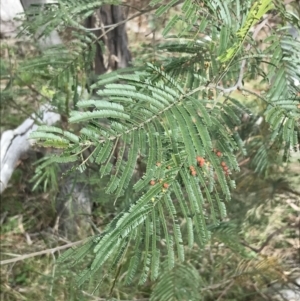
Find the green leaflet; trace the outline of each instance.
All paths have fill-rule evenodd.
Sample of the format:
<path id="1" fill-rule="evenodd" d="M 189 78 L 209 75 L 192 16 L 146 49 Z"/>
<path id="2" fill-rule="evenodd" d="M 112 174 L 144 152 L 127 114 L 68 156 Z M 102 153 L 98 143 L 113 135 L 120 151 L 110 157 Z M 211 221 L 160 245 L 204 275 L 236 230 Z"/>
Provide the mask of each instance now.
<path id="1" fill-rule="evenodd" d="M 196 99 L 192 97 L 189 97 L 189 99 L 191 99 L 195 109 L 197 110 L 197 114 L 202 118 L 204 123 L 208 126 L 211 126 L 212 124 L 212 122 L 210 116 L 207 111 L 207 110 L 203 104 L 201 100 Z"/>
<path id="2" fill-rule="evenodd" d="M 91 140 L 91 141 L 95 142 L 100 140 L 100 136 L 101 132 L 99 130 L 92 127 L 83 127 L 80 132 L 83 137 L 87 140 Z M 102 145 L 100 144 L 96 146 L 98 147 Z"/>
<path id="3" fill-rule="evenodd" d="M 148 124 L 150 125 L 147 125 L 148 130 L 147 139 L 148 150 L 147 151 L 147 172 L 149 169 L 153 169 L 157 161 L 158 162 L 157 158 L 159 156 L 158 155 L 156 151 L 155 151 L 158 147 L 160 136 L 156 134 L 157 132 L 156 128 L 152 124 Z"/>
<path id="4" fill-rule="evenodd" d="M 98 154 L 95 160 L 97 164 L 104 163 L 106 161 L 110 154 L 111 150 L 113 147 L 113 143 L 111 141 L 107 141 L 104 145 L 104 147 L 103 145 L 99 151 L 98 149 Z M 101 145 L 100 143 L 99 145 Z"/>
<path id="5" fill-rule="evenodd" d="M 215 195 L 219 210 L 221 218 L 223 219 L 224 218 L 227 216 L 226 207 L 225 203 L 221 201 L 218 193 L 216 191 Z"/>
<path id="6" fill-rule="evenodd" d="M 53 162 L 58 163 L 67 163 L 74 162 L 78 160 L 77 156 L 53 156 L 52 159 Z"/>
<path id="7" fill-rule="evenodd" d="M 207 152 L 209 160 L 217 175 L 219 183 L 220 183 L 222 190 L 226 197 L 226 199 L 230 199 L 230 191 L 228 186 L 226 180 L 223 170 L 220 165 L 215 156 L 215 155 L 210 152 Z"/>
<path id="8" fill-rule="evenodd" d="M 53 126 L 50 126 L 42 125 L 38 127 L 37 130 L 39 132 L 49 132 L 63 134 L 63 130 L 57 127 Z"/>
<path id="9" fill-rule="evenodd" d="M 163 230 L 164 230 L 164 235 L 166 239 L 166 244 L 168 255 L 168 267 L 170 271 L 174 266 L 175 258 L 175 257 L 173 245 L 173 239 L 172 235 L 170 235 L 168 230 L 167 227 L 166 220 L 164 216 L 164 213 L 163 208 L 160 202 L 157 205 Z"/>
<path id="10" fill-rule="evenodd" d="M 155 14 L 159 17 L 160 16 L 168 10 L 169 10 L 170 6 L 171 7 L 179 1 L 177 0 L 171 0 L 168 4 L 163 6 L 163 5 L 158 9 L 157 10 Z M 151 4 L 152 5 L 153 5 L 152 1 Z"/>
<path id="11" fill-rule="evenodd" d="M 178 15 L 174 15 L 172 18 L 167 24 L 162 33 L 163 36 L 166 36 L 172 29 L 180 19 Z"/>
<path id="12" fill-rule="evenodd" d="M 171 198 L 169 194 L 167 194 L 164 199 L 168 211 L 172 218 L 173 224 L 173 229 L 174 237 L 176 245 L 178 256 L 179 261 L 183 262 L 184 260 L 184 255 L 183 240 L 178 219 L 176 210 L 174 206 Z"/>
<path id="13" fill-rule="evenodd" d="M 204 177 L 203 177 L 201 172 L 198 172 L 198 177 L 200 184 L 201 182 L 201 187 L 204 187 L 204 191 L 205 191 L 206 198 L 209 202 L 210 203 L 211 217 L 213 223 L 217 223 L 217 217 L 214 209 L 214 205 L 211 194 L 212 194 L 207 185 Z"/>
<path id="14" fill-rule="evenodd" d="M 53 141 L 53 143 L 58 142 L 65 143 L 63 144 L 68 145 L 68 140 L 61 137 L 57 135 L 50 133 L 44 132 L 40 132 L 36 131 L 31 133 L 29 138 L 32 139 L 42 139 L 50 142 Z"/>
<path id="15" fill-rule="evenodd" d="M 120 148 L 119 149 L 117 161 L 115 167 L 115 172 L 114 176 L 111 177 L 109 182 L 107 185 L 106 193 L 112 193 L 116 190 L 119 185 L 120 181 L 120 179 L 124 165 L 123 158 L 126 150 L 128 138 L 129 137 L 125 136 Z"/>
<path id="16" fill-rule="evenodd" d="M 167 114 L 171 114 L 175 117 L 181 132 L 184 143 L 188 156 L 189 165 L 192 165 L 194 161 L 194 158 L 196 158 L 196 153 L 193 144 L 189 143 L 191 142 L 191 132 L 189 132 L 189 129 L 183 117 L 180 113 L 179 109 L 175 108 L 172 108 L 170 112 Z M 171 115 L 170 118 L 172 118 Z"/>
<path id="17" fill-rule="evenodd" d="M 115 103 L 110 102 L 103 100 L 82 100 L 77 103 L 77 106 L 80 108 L 84 108 L 93 106 L 97 108 L 98 109 L 110 110 L 114 110 L 122 112 L 124 111 L 124 107 L 122 105 Z"/>
<path id="18" fill-rule="evenodd" d="M 129 239 L 125 239 L 116 254 L 113 260 L 113 262 L 111 266 L 111 269 L 115 269 L 116 268 L 123 263 L 122 262 L 124 256 L 126 252 L 125 252 L 129 244 L 130 240 L 130 237 Z"/>
<path id="19" fill-rule="evenodd" d="M 197 114 L 192 109 L 187 111 L 185 110 L 189 108 L 188 106 L 180 107 L 182 106 L 178 107 L 178 108 L 184 119 L 187 125 L 188 130 L 192 138 L 192 139 L 197 155 L 201 155 L 205 153 L 204 152 L 203 148 L 206 147 L 212 147 L 212 144 L 206 126 L 201 121 L 201 120 Z M 202 139 L 199 139 L 199 135 L 200 137 Z"/>
<path id="20" fill-rule="evenodd" d="M 236 35 L 238 39 L 238 41 L 224 53 L 218 57 L 218 60 L 223 63 L 227 62 L 233 59 L 234 58 L 241 47 L 244 41 L 252 26 L 260 20 L 262 16 L 266 13 L 271 9 L 272 9 L 273 5 L 271 0 L 256 0 L 252 6 L 248 14 L 246 21 L 245 21 L 243 26 L 237 31 Z"/>
<path id="21" fill-rule="evenodd" d="M 118 188 L 116 192 L 116 198 L 121 195 L 122 190 L 127 188 L 132 177 L 136 164 L 136 162 L 139 150 L 139 134 L 137 131 L 133 132 L 132 131 L 131 143 L 131 147 L 129 151 L 128 160 L 125 166 L 121 176 L 119 182 Z"/>
<path id="22" fill-rule="evenodd" d="M 142 234 L 143 234 L 141 225 L 140 226 L 136 228 L 137 233 L 136 242 L 135 240 L 134 254 L 130 261 L 128 271 L 125 279 L 125 283 L 128 285 L 132 283 L 133 277 L 134 277 L 136 273 L 141 260 L 142 254 L 140 249 L 143 241 L 142 238 Z"/>
<path id="23" fill-rule="evenodd" d="M 73 112 L 71 113 L 71 117 L 69 118 L 69 122 L 74 123 L 86 121 L 94 119 L 103 118 L 113 118 L 126 119 L 130 119 L 130 116 L 121 112 L 110 110 L 96 110 L 92 112 Z"/>
<path id="24" fill-rule="evenodd" d="M 179 183 L 177 182 L 179 181 L 175 181 L 173 184 L 173 187 L 175 195 L 178 201 L 179 201 L 180 207 L 184 216 L 186 219 L 191 216 L 191 214 L 186 202 L 182 193 L 182 191 Z"/>
<path id="25" fill-rule="evenodd" d="M 81 246 L 73 248 L 71 248 L 66 251 L 58 258 L 57 263 L 61 263 L 71 258 L 72 259 L 73 259 L 75 263 L 79 261 L 89 252 L 90 252 L 94 244 L 94 239 L 92 238 L 88 238 Z"/>
<path id="26" fill-rule="evenodd" d="M 241 122 L 240 118 L 239 118 L 234 110 L 234 107 L 232 107 L 228 105 L 224 105 L 223 108 L 226 113 L 230 118 L 235 125 L 237 125 L 241 124 Z"/>
<path id="27" fill-rule="evenodd" d="M 244 146 L 244 143 L 237 132 L 234 132 L 233 135 L 234 139 L 236 142 L 240 150 L 245 157 L 247 154 L 246 150 Z"/>
<path id="28" fill-rule="evenodd" d="M 152 280 L 156 280 L 158 276 L 159 270 L 159 262 L 160 252 L 158 248 L 157 247 L 157 241 L 159 244 L 159 236 L 156 234 L 159 233 L 159 229 L 156 228 L 159 227 L 160 227 L 158 220 L 157 212 L 155 208 L 153 211 L 152 209 L 152 217 L 153 231 L 151 239 L 151 254 L 152 252 L 151 261 L 151 278 Z"/>
<path id="29" fill-rule="evenodd" d="M 152 233 L 151 228 L 153 221 L 152 222 L 149 214 L 145 221 L 145 231 L 144 240 L 144 264 L 142 269 L 141 276 L 139 281 L 139 285 L 144 284 L 144 283 L 147 279 L 148 274 L 150 269 L 151 258 L 150 249 L 150 241 Z M 151 226 L 150 224 L 151 222 Z"/>
<path id="30" fill-rule="evenodd" d="M 295 122 L 294 118 L 287 118 L 287 119 L 284 124 L 283 129 L 283 140 L 289 143 L 289 142 L 293 142 L 293 138 L 294 132 Z"/>
<path id="31" fill-rule="evenodd" d="M 98 81 L 92 85 L 91 86 L 92 91 L 94 89 L 100 88 L 101 86 L 109 84 L 116 81 L 120 78 L 122 73 L 127 72 L 130 70 L 134 71 L 137 68 L 125 68 L 128 70 L 121 69 L 115 70 L 115 71 L 103 74 L 100 76 Z M 99 92 L 100 91 L 96 92 L 99 93 Z"/>

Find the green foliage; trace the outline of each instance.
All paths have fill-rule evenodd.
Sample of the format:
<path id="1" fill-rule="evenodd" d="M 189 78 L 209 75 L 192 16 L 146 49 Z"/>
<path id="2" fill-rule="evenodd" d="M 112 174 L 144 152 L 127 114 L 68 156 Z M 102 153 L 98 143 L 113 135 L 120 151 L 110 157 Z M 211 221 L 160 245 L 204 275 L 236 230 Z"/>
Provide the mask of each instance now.
<path id="1" fill-rule="evenodd" d="M 57 176 L 57 170 L 58 170 L 57 161 L 55 161 L 55 157 L 48 158 L 46 157 L 37 161 L 38 166 L 36 169 L 34 177 L 32 177 L 31 182 L 34 182 L 34 185 L 32 189 L 33 191 L 37 189 L 42 182 L 43 184 L 43 189 L 46 193 L 47 190 L 54 190 L 54 191 L 58 189 Z"/>
<path id="2" fill-rule="evenodd" d="M 189 293 L 173 290 L 176 268 L 189 280 L 197 274 L 193 269 L 180 265 L 185 259 L 187 252 L 197 244 L 203 249 L 213 234 L 226 243 L 226 227 L 217 228 L 226 216 L 226 206 L 231 198 L 231 191 L 235 186 L 233 172 L 239 172 L 238 155 L 246 155 L 245 141 L 249 137 L 241 137 L 242 115 L 250 110 L 235 96 L 227 94 L 237 89 L 252 95 L 265 105 L 262 111 L 269 134 L 268 141 L 256 140 L 252 148 L 258 151 L 253 161 L 256 171 L 263 172 L 273 161 L 269 163 L 267 150 L 274 145 L 287 152 L 298 144 L 299 126 L 299 87 L 295 82 L 299 77 L 299 57 L 297 49 L 299 43 L 286 35 L 286 28 L 276 29 L 266 40 L 269 44 L 265 50 L 258 47 L 243 47 L 250 30 L 272 6 L 270 1 L 258 1 L 251 5 L 250 1 L 204 1 L 202 6 L 195 1 L 187 0 L 183 2 L 181 14 L 172 18 L 163 33 L 166 37 L 178 21 L 185 25 L 179 36 L 171 36 L 169 41 L 158 48 L 159 60 L 122 72 L 114 72 L 103 76 L 90 88 L 97 90 L 97 94 L 86 100 L 75 101 L 68 120 L 71 126 L 68 131 L 55 127 L 40 126 L 31 136 L 39 144 L 63 149 L 59 156 L 54 156 L 38 169 L 40 178 L 47 174 L 40 171 L 50 164 L 77 162 L 76 167 L 80 172 L 91 166 L 97 169 L 100 179 L 108 178 L 105 194 L 112 194 L 116 202 L 132 188 L 128 206 L 114 218 L 102 233 L 88 239 L 86 243 L 76 249 L 70 249 L 61 256 L 59 262 L 69 261 L 73 264 L 86 263 L 86 267 L 79 274 L 76 282 L 79 287 L 93 276 L 99 275 L 102 268 L 107 265 L 110 271 L 121 271 L 124 265 L 124 256 L 135 249 L 126 273 L 126 283 L 130 284 L 139 271 L 140 275 L 139 284 L 144 284 L 148 277 L 159 280 L 151 300 L 191 299 L 198 289 L 192 285 Z M 70 24 L 83 31 L 75 44 L 74 49 L 64 50 L 55 47 L 38 59 L 26 62 L 22 68 L 28 73 L 30 69 L 34 76 L 44 76 L 56 90 L 62 90 L 65 84 L 75 83 L 79 85 L 77 74 L 79 68 L 87 73 L 97 39 L 80 26 L 79 21 L 93 10 L 99 3 L 84 4 L 78 1 L 62 2 L 52 10 L 55 18 L 38 20 L 51 29 L 62 22 L 65 26 Z M 244 89 L 242 82 L 250 78 L 254 73 L 262 75 L 264 81 L 274 81 L 264 96 Z M 161 5 L 156 12 L 157 17 L 163 14 L 178 1 L 171 1 L 165 5 Z M 249 256 L 243 248 L 237 248 L 237 242 L 228 242 L 228 247 L 245 257 Z M 165 271 L 173 271 L 165 277 L 159 272 L 163 265 Z M 288 14 L 285 10 L 281 17 L 284 21 Z M 152 1 L 150 5 L 156 5 L 161 1 Z M 249 36 L 249 45 L 255 42 Z M 81 130 L 73 133 L 72 128 Z M 69 15 L 76 16 L 72 21 Z M 227 67 L 222 64 L 229 61 Z"/>
<path id="3" fill-rule="evenodd" d="M 184 259 L 184 242 L 178 220 L 177 211 L 187 220 L 192 219 L 194 225 L 189 236 L 195 236 L 200 244 L 204 245 L 210 236 L 206 223 L 218 223 L 218 219 L 225 216 L 224 206 L 218 194 L 223 194 L 225 199 L 230 200 L 229 184 L 230 178 L 225 175 L 220 165 L 220 158 L 213 151 L 213 145 L 222 151 L 222 160 L 226 160 L 231 169 L 238 169 L 237 163 L 231 151 L 239 148 L 232 134 L 215 125 L 220 108 L 225 109 L 226 105 L 219 105 L 212 109 L 207 106 L 198 106 L 198 100 L 193 97 L 194 92 L 184 93 L 182 87 L 166 74 L 162 73 L 154 65 L 149 65 L 149 72 L 137 73 L 133 76 L 118 76 L 119 79 L 126 80 L 128 84 L 110 84 L 97 93 L 108 100 L 78 102 L 78 107 L 94 106 L 102 109 L 87 113 L 74 112 L 69 120 L 71 122 L 93 121 L 97 118 L 111 118 L 109 127 L 99 127 L 93 122 L 92 134 L 89 126 L 81 129 L 82 134 L 78 141 L 58 129 L 50 128 L 46 134 L 47 127 L 39 128 L 31 137 L 44 139 L 44 143 L 52 140 L 54 147 L 60 140 L 66 143 L 68 138 L 69 146 L 60 160 L 69 162 L 78 156 L 78 148 L 84 149 L 87 145 L 95 147 L 89 156 L 81 162 L 81 166 L 97 163 L 103 163 L 99 171 L 102 177 L 112 171 L 114 167 L 109 161 L 120 138 L 123 143 L 121 154 L 128 147 L 127 159 L 121 158 L 107 187 L 107 192 L 115 194 L 116 198 L 122 195 L 128 186 L 133 175 L 139 153 L 147 158 L 147 168 L 143 176 L 134 186 L 134 191 L 139 197 L 129 208 L 118 216 L 101 236 L 91 242 L 91 247 L 84 249 L 84 254 L 92 247 L 96 255 L 87 272 L 80 276 L 79 284 L 89 275 L 94 274 L 108 258 L 117 256 L 122 248 L 122 239 L 134 240 L 140 231 L 144 232 L 145 249 L 153 254 L 157 253 L 157 241 L 155 233 L 160 232 L 165 240 L 169 261 L 169 269 L 174 265 L 174 248 L 176 247 L 178 258 Z M 142 260 L 148 275 L 149 265 L 156 265 L 157 257 L 148 257 L 147 251 Z M 196 156 L 206 157 L 207 163 L 202 167 L 197 167 Z M 188 166 L 195 166 L 197 177 L 192 176 Z M 185 187 L 189 202 L 182 198 L 182 187 Z M 170 234 L 167 224 L 173 219 L 173 229 Z M 234 122 L 231 111 L 227 110 L 229 122 Z M 151 80 L 153 72 L 162 79 Z M 177 209 L 173 202 L 176 198 L 180 205 Z M 157 183 L 153 186 L 149 185 L 151 179 Z M 209 210 L 205 215 L 204 206 Z M 155 213 L 156 219 L 149 217 Z M 182 213 L 180 208 L 185 208 Z"/>
<path id="4" fill-rule="evenodd" d="M 201 279 L 198 272 L 193 265 L 186 264 L 184 265 L 176 265 L 171 272 L 167 271 L 161 273 L 159 279 L 153 290 L 150 300 L 153 301 L 164 300 L 168 301 L 172 300 L 203 300 L 199 295 L 199 289 L 201 286 Z"/>
<path id="5" fill-rule="evenodd" d="M 263 16 L 265 14 L 274 7 L 271 0 L 257 0 L 259 1 L 254 1 L 254 2 L 248 14 L 244 24 L 237 32 L 236 35 L 238 39 L 238 41 L 231 48 L 227 49 L 225 53 L 221 55 L 218 59 L 223 63 L 233 59 L 239 50 L 246 38 L 252 26 L 256 24 L 258 20 L 260 20 Z"/>

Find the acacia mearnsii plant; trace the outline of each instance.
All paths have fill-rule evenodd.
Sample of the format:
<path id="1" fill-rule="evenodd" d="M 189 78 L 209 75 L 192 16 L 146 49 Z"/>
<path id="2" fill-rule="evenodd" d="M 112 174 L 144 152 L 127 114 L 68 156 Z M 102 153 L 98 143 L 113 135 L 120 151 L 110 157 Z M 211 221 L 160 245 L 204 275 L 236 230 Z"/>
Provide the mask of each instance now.
<path id="1" fill-rule="evenodd" d="M 260 0 L 248 1 L 166 1 L 152 0 L 145 10 L 154 10 L 156 17 L 160 17 L 178 4 L 181 10 L 175 12 L 162 31 L 163 41 L 155 46 L 155 53 L 136 65 L 133 59 L 132 68 L 114 71 L 98 77 L 94 83 L 89 84 L 89 68 L 99 39 L 81 25 L 81 21 L 103 2 L 61 1 L 50 6 L 42 17 L 28 24 L 27 31 L 32 32 L 38 27 L 46 25 L 44 34 L 55 28 L 71 27 L 77 29 L 72 48 L 53 47 L 41 56 L 27 62 L 21 67 L 38 81 L 43 76 L 56 98 L 65 97 L 65 86 L 70 87 L 68 96 L 72 101 L 66 105 L 67 123 L 64 127 L 41 126 L 30 136 L 40 145 L 59 149 L 39 167 L 39 172 L 55 163 L 72 165 L 68 172 L 83 173 L 87 167 L 92 167 L 99 184 L 105 186 L 102 197 L 109 196 L 116 209 L 115 217 L 97 234 L 86 239 L 81 246 L 67 250 L 59 259 L 60 263 L 67 262 L 71 271 L 76 264 L 78 271 L 75 286 L 87 285 L 91 291 L 101 289 L 101 282 L 109 277 L 114 279 L 109 295 L 113 295 L 113 289 L 120 275 L 126 284 L 138 281 L 141 286 L 149 279 L 158 282 L 151 300 L 168 300 L 174 291 L 167 279 L 190 279 L 186 285 L 190 290 L 176 292 L 178 299 L 199 298 L 199 289 L 191 279 L 200 279 L 195 269 L 196 260 L 186 262 L 185 258 L 197 248 L 200 258 L 210 237 L 217 236 L 243 257 L 252 260 L 256 255 L 239 244 L 227 223 L 226 213 L 240 168 L 237 158 L 245 156 L 248 150 L 254 153 L 251 163 L 254 170 L 262 175 L 270 173 L 274 163 L 289 157 L 290 151 L 299 148 L 299 75 L 300 71 L 299 42 L 289 31 L 299 31 L 299 19 L 296 13 L 288 11 L 282 1 Z M 265 91 L 259 93 L 247 85 L 253 81 L 262 85 Z M 269 133 L 262 137 L 256 133 L 262 123 Z M 78 93 L 78 87 L 88 87 L 89 95 L 84 97 Z M 261 108 L 258 112 L 250 103 L 259 103 Z M 183 278 L 174 278 L 176 269 Z M 121 4 L 117 1 L 103 1 L 112 4 Z M 250 101 L 240 101 L 245 97 Z"/>

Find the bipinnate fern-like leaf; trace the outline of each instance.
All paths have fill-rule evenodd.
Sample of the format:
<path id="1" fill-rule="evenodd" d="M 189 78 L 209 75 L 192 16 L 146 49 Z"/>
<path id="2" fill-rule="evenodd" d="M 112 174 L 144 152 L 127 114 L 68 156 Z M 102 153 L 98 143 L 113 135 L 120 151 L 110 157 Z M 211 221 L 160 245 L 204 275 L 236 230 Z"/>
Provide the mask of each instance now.
<path id="1" fill-rule="evenodd" d="M 79 162 L 77 168 L 81 171 L 90 165 L 97 166 L 101 177 L 108 177 L 106 193 L 114 195 L 116 204 L 129 187 L 133 189 L 128 207 L 116 216 L 100 235 L 93 237 L 80 247 L 69 251 L 59 261 L 70 261 L 75 264 L 86 258 L 86 268 L 78 275 L 77 284 L 81 285 L 107 264 L 113 269 L 121 269 L 125 252 L 133 252 L 129 265 L 126 270 L 125 282 L 129 284 L 140 270 L 139 284 L 144 283 L 149 276 L 152 280 L 157 279 L 163 261 L 165 270 L 176 270 L 176 261 L 184 261 L 187 247 L 192 248 L 195 243 L 203 246 L 212 236 L 211 225 L 217 227 L 226 214 L 225 202 L 230 201 L 230 189 L 236 187 L 230 173 L 240 170 L 234 152 L 246 153 L 244 143 L 238 132 L 244 110 L 239 100 L 219 93 L 224 87 L 243 75 L 239 64 L 222 66 L 223 62 L 232 61 L 242 46 L 251 28 L 273 5 L 270 0 L 258 0 L 253 3 L 236 1 L 232 8 L 235 13 L 234 18 L 228 2 L 218 1 L 203 1 L 203 9 L 196 1 L 185 0 L 182 6 L 183 16 L 180 21 L 185 25 L 182 32 L 183 40 L 164 45 L 157 50 L 180 54 L 164 60 L 162 65 L 149 63 L 142 69 L 131 69 L 131 75 L 119 70 L 103 76 L 90 88 L 96 90 L 99 98 L 77 101 L 77 110 L 70 114 L 69 123 L 81 125 L 78 135 L 53 127 L 40 127 L 31 137 L 43 145 L 63 148 L 60 158 L 54 156 L 53 162 Z M 287 39 L 283 45 L 277 35 L 271 45 L 264 50 L 265 57 L 270 57 L 269 72 L 274 84 L 264 96 L 260 96 L 267 104 L 265 118 L 274 130 L 269 142 L 284 142 L 287 147 L 294 146 L 299 129 L 299 112 L 296 108 L 298 99 L 299 57 L 291 45 L 296 44 Z M 171 285 L 164 286 L 162 278 L 154 300 L 172 300 Z M 258 151 L 257 172 L 264 168 L 266 160 L 265 151 L 271 145 L 267 143 Z M 163 15 L 176 1 L 168 1 L 157 10 L 156 16 Z M 164 34 L 168 34 L 179 20 L 175 16 L 166 27 Z M 192 270 L 181 270 L 186 277 L 197 277 Z M 187 300 L 186 292 L 177 292 L 176 299 Z M 70 12 L 86 12 L 81 5 L 77 11 L 72 2 Z M 96 2 L 91 2 L 86 11 L 93 9 Z M 77 65 L 71 64 L 72 60 L 68 58 L 73 73 Z M 58 70 L 56 79 L 65 72 Z M 292 62 L 287 53 L 294 53 Z M 161 1 L 153 0 L 150 4 L 155 5 Z M 198 22 L 198 15 L 203 16 L 203 20 Z M 240 6 L 248 13 L 241 13 Z M 211 39 L 204 39 L 208 33 Z M 63 9 L 68 6 L 64 1 Z M 139 169 L 141 162 L 144 167 Z M 133 245 L 133 250 L 127 247 Z"/>
<path id="2" fill-rule="evenodd" d="M 136 251 L 128 271 L 127 282 L 130 282 L 138 268 L 143 272 L 139 283 L 144 282 L 149 275 L 153 279 L 157 278 L 161 254 L 167 254 L 169 270 L 175 266 L 175 257 L 184 262 L 186 245 L 193 246 L 194 240 L 203 246 L 211 236 L 207 223 L 218 224 L 220 218 L 225 218 L 224 200 L 230 200 L 230 175 L 223 170 L 222 164 L 233 170 L 238 170 L 238 165 L 231 151 L 239 148 L 231 131 L 217 122 L 219 109 L 219 105 L 213 109 L 201 100 L 193 97 L 193 92 L 185 93 L 179 83 L 165 75 L 156 81 L 150 81 L 145 71 L 142 75 L 128 76 L 119 76 L 127 79 L 127 84 L 109 84 L 97 92 L 104 100 L 87 100 L 78 102 L 78 108 L 94 108 L 94 111 L 81 111 L 73 112 L 69 121 L 73 123 L 85 121 L 80 136 L 76 138 L 68 132 L 51 127 L 47 133 L 47 127 L 41 128 L 32 136 L 45 141 L 62 139 L 68 146 L 59 160 L 70 162 L 71 158 L 78 159 L 87 147 L 92 148 L 90 155 L 79 165 L 100 164 L 100 176 L 112 173 L 105 192 L 115 194 L 116 199 L 124 193 L 130 183 L 135 172 L 137 158 L 143 153 L 146 168 L 144 174 L 133 186 L 137 199 L 123 212 L 116 217 L 102 234 L 89 242 L 89 248 L 81 247 L 60 260 L 71 259 L 75 263 L 82 258 L 89 250 L 93 250 L 94 256 L 87 268 L 78 281 L 80 285 L 90 276 L 97 272 L 107 261 L 116 261 L 124 250 L 124 239 L 129 243 L 137 240 Z M 233 109 L 223 104 L 224 113 L 234 125 L 238 119 Z M 115 165 L 111 164 L 117 142 L 121 142 Z M 183 235 L 182 220 L 186 221 L 187 238 Z M 162 72 L 150 64 L 147 72 Z M 91 121 L 94 127 L 85 126 L 87 121 Z M 108 118 L 108 123 L 102 124 L 103 118 Z M 142 245 L 138 240 L 143 236 Z"/>
<path id="3" fill-rule="evenodd" d="M 241 47 L 247 36 L 247 35 L 254 24 L 258 22 L 263 16 L 265 14 L 273 7 L 273 4 L 271 0 L 258 0 L 253 2 L 253 4 L 242 27 L 237 31 L 236 35 L 238 40 L 237 41 L 233 46 L 226 50 L 223 54 L 218 57 L 219 60 L 224 63 L 229 61 L 233 59 L 234 58 Z"/>
<path id="4" fill-rule="evenodd" d="M 167 301 L 184 300 L 202 300 L 200 295 L 201 294 L 200 290 L 202 282 L 198 272 L 193 265 L 187 264 L 183 265 L 177 264 L 172 271 L 165 269 L 161 274 L 156 285 L 155 285 L 150 298 L 151 301 L 156 301 L 163 300 Z"/>
<path id="5" fill-rule="evenodd" d="M 281 37 L 274 34 L 269 37 L 267 41 L 268 48 L 264 49 L 266 54 L 272 54 L 272 58 L 268 67 L 268 73 L 267 78 L 270 83 L 270 88 L 266 96 L 263 98 L 267 106 L 264 112 L 265 120 L 270 126 L 272 132 L 269 137 L 262 140 L 255 136 L 252 142 L 252 146 L 256 151 L 251 163 L 257 173 L 266 174 L 273 165 L 282 161 L 278 155 L 278 149 L 283 149 L 286 157 L 288 157 L 291 148 L 297 148 L 300 130 L 299 93 L 300 84 L 297 81 L 300 71 L 299 42 L 290 36 Z"/>
<path id="6" fill-rule="evenodd" d="M 266 49 L 266 53 L 273 53 L 272 59 L 269 65 L 269 74 L 268 76 L 272 82 L 270 89 L 267 96 L 269 100 L 267 109 L 265 112 L 266 121 L 271 125 L 273 132 L 273 140 L 280 138 L 285 143 L 288 148 L 291 147 L 296 146 L 297 142 L 295 133 L 299 132 L 299 126 L 300 114 L 298 106 L 299 104 L 299 96 L 300 60 L 299 50 L 300 42 L 288 36 L 281 39 L 276 38 L 276 36 L 271 36 L 270 41 L 271 45 Z M 276 62 L 276 65 L 272 65 Z"/>

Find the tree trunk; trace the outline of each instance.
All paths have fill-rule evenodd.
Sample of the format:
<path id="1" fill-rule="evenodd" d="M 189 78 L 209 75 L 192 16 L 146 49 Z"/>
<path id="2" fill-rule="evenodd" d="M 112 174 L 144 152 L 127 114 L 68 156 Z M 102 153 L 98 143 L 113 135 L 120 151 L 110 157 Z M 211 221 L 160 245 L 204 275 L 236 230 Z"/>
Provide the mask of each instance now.
<path id="1" fill-rule="evenodd" d="M 96 54 L 93 68 L 96 75 L 99 75 L 120 68 L 124 68 L 129 66 L 131 62 L 131 54 L 128 48 L 128 42 L 125 23 L 123 23 L 125 19 L 125 15 L 121 6 L 108 5 L 104 5 L 95 11 L 93 15 L 87 18 L 85 26 L 90 29 L 97 28 L 98 30 L 93 31 L 96 37 L 98 38 L 103 35 L 100 39 L 104 44 L 106 48 L 105 55 L 98 43 L 97 46 Z M 118 23 L 122 23 L 114 29 L 110 30 L 110 26 Z"/>

